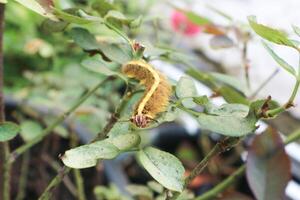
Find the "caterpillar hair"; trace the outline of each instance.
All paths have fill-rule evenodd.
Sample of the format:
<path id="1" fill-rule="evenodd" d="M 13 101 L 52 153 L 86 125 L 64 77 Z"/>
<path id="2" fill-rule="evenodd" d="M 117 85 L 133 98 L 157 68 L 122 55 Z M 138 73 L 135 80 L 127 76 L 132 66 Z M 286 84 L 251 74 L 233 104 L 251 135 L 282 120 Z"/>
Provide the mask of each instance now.
<path id="1" fill-rule="evenodd" d="M 129 78 L 133 78 L 139 80 L 141 84 L 145 86 L 145 91 L 143 96 L 140 100 L 135 107 L 135 110 L 131 120 L 137 127 L 144 128 L 148 126 L 149 122 L 154 121 L 157 114 L 165 111 L 169 103 L 169 99 L 172 91 L 171 86 L 164 75 L 155 69 L 149 64 L 143 60 L 135 60 L 124 64 L 122 68 L 122 72 L 128 76 Z"/>

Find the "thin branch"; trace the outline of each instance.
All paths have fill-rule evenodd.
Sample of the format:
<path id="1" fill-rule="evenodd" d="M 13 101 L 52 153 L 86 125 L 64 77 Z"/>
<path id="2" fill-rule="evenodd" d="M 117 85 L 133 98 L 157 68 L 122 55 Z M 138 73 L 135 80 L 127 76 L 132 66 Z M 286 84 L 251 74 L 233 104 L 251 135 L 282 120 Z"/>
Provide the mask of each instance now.
<path id="1" fill-rule="evenodd" d="M 67 167 L 63 167 L 59 173 L 58 173 L 56 177 L 55 176 L 45 190 L 38 199 L 39 200 L 47 200 L 51 199 L 52 194 L 52 190 L 59 184 L 60 184 L 64 177 L 70 170 L 71 169 Z"/>
<path id="2" fill-rule="evenodd" d="M 210 160 L 217 155 L 231 148 L 235 145 L 236 145 L 239 140 L 239 138 L 235 138 L 231 137 L 232 138 L 226 138 L 223 140 L 217 143 L 213 148 L 201 161 L 192 171 L 189 175 L 185 180 L 185 187 L 187 187 L 189 183 L 201 173 L 205 168 Z"/>
<path id="3" fill-rule="evenodd" d="M 213 188 L 207 192 L 196 198 L 195 200 L 210 200 L 214 199 L 222 192 L 229 187 L 235 182 L 242 176 L 243 176 L 246 170 L 246 164 L 244 164 L 238 168 L 235 172 L 228 177 Z M 300 129 L 299 129 L 288 136 L 284 142 L 285 145 L 287 145 L 292 142 L 294 142 L 298 140 L 300 140 Z"/>
<path id="4" fill-rule="evenodd" d="M 26 152 L 23 157 L 22 163 L 21 166 L 21 171 L 19 181 L 18 191 L 17 195 L 16 200 L 23 200 L 26 194 L 26 188 L 28 173 L 29 166 L 30 154 L 29 152 Z"/>
<path id="5" fill-rule="evenodd" d="M 3 42 L 4 26 L 4 22 L 5 4 L 0 3 L 0 123 L 3 123 L 5 120 L 5 106 L 4 102 L 3 85 L 4 72 L 3 71 L 4 66 L 3 65 Z M 9 142 L 4 142 L 2 145 L 4 158 L 3 159 L 3 199 L 5 200 L 9 200 L 10 198 L 10 177 L 11 165 L 8 161 L 8 158 L 10 154 L 10 151 Z"/>
<path id="6" fill-rule="evenodd" d="M 60 124 L 74 111 L 83 103 L 93 94 L 94 94 L 97 89 L 98 89 L 104 84 L 108 81 L 112 80 L 115 78 L 113 77 L 109 77 L 99 83 L 95 86 L 88 92 L 83 96 L 70 108 L 65 112 L 58 117 L 48 128 L 44 129 L 42 133 L 37 137 L 32 140 L 29 142 L 21 146 L 15 150 L 14 150 L 10 156 L 10 161 L 13 162 L 14 162 L 17 157 L 29 149 L 33 146 L 41 141 L 42 141 L 43 138 L 51 133 L 56 126 Z"/>

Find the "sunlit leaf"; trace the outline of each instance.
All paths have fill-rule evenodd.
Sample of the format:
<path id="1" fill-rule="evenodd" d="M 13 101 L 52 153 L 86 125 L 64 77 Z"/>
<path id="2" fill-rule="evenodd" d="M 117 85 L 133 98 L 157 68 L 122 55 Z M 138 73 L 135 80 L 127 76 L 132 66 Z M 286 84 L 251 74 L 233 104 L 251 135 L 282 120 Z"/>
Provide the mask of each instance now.
<path id="1" fill-rule="evenodd" d="M 290 162 L 287 154 L 286 154 L 282 140 L 279 134 L 275 130 L 269 129 L 264 133 L 256 136 L 250 148 L 249 153 L 247 159 L 247 167 L 246 172 L 249 185 L 255 196 L 257 200 L 265 200 L 284 199 L 285 188 L 287 184 L 291 177 L 290 167 Z"/>
<path id="2" fill-rule="evenodd" d="M 294 45 L 289 39 L 287 35 L 283 32 L 279 30 L 260 24 L 256 22 L 256 17 L 254 16 L 249 16 L 248 19 L 250 25 L 253 30 L 259 35 L 263 38 L 269 41 L 277 44 L 284 45 L 292 47 L 294 47 Z"/>
<path id="3" fill-rule="evenodd" d="M 27 142 L 33 139 L 38 136 L 42 133 L 42 126 L 38 123 L 34 121 L 30 120 L 25 120 L 27 121 L 23 121 L 20 126 L 21 126 L 21 131 L 20 133 L 23 139 Z"/>
<path id="4" fill-rule="evenodd" d="M 292 26 L 295 33 L 300 37 L 300 27 L 294 25 Z"/>
<path id="5" fill-rule="evenodd" d="M 17 124 L 10 122 L 4 122 L 0 124 L 0 142 L 2 142 L 7 141 L 12 139 L 17 135 L 20 130 L 20 128 Z"/>
<path id="6" fill-rule="evenodd" d="M 276 54 L 267 43 L 263 42 L 262 42 L 264 46 L 267 50 L 268 52 L 279 65 L 288 72 L 294 76 L 297 76 L 295 69 L 290 65 L 283 59 Z"/>
<path id="7" fill-rule="evenodd" d="M 0 0 L 0 3 L 5 4 L 7 3 L 7 0 Z"/>
<path id="8" fill-rule="evenodd" d="M 176 96 L 180 99 L 182 99 L 182 105 L 188 108 L 192 108 L 196 106 L 196 105 L 193 101 L 193 97 L 199 96 L 198 95 L 197 90 L 193 80 L 190 77 L 185 76 L 181 77 L 177 84 L 176 89 Z"/>
<path id="9" fill-rule="evenodd" d="M 80 146 L 66 151 L 62 157 L 62 160 L 65 165 L 72 168 L 79 168 L 77 169 L 92 167 L 96 165 L 98 160 L 103 159 L 112 159 L 116 157 L 119 154 L 120 150 L 115 146 L 109 142 L 107 141 L 100 141 L 96 142 L 85 145 Z"/>
<path id="10" fill-rule="evenodd" d="M 17 2 L 21 4 L 31 10 L 43 16 L 51 19 L 55 21 L 58 19 L 51 13 L 50 7 L 53 6 L 53 2 L 48 0 L 46 4 L 45 2 L 40 0 L 41 1 L 31 0 L 14 0 Z"/>
<path id="11" fill-rule="evenodd" d="M 169 153 L 156 149 L 152 147 L 148 147 L 138 152 L 138 157 L 140 161 L 143 166 L 150 174 L 153 178 L 161 184 L 168 189 L 181 192 L 183 190 L 184 180 L 184 172 L 185 170 L 181 163 L 176 157 Z"/>

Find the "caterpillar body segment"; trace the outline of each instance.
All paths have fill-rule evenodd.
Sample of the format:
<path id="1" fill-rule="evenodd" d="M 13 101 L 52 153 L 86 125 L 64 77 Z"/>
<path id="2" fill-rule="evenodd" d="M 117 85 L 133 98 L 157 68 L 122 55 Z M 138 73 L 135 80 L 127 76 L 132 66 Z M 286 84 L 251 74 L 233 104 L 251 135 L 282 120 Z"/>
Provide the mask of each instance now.
<path id="1" fill-rule="evenodd" d="M 142 60 L 137 60 L 135 61 L 131 61 L 123 65 L 122 72 L 128 76 L 128 77 L 133 78 L 139 80 L 141 84 L 145 86 L 145 91 L 143 96 L 137 104 L 133 115 L 131 121 L 138 127 L 143 128 L 147 126 L 150 122 L 154 120 L 157 114 L 165 111 L 169 103 L 169 99 L 171 94 L 171 86 L 168 82 L 165 76 L 155 69 L 149 64 Z"/>

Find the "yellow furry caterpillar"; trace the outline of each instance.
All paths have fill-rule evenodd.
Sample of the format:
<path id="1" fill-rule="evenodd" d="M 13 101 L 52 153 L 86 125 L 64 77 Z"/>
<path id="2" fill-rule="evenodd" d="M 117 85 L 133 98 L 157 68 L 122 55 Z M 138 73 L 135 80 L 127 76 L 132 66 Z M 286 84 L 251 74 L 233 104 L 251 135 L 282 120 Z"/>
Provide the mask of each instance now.
<path id="1" fill-rule="evenodd" d="M 155 69 L 149 64 L 142 60 L 135 60 L 127 63 L 122 66 L 122 72 L 128 76 L 129 78 L 133 78 L 139 80 L 141 84 L 145 86 L 145 91 L 143 96 L 136 106 L 135 109 L 134 114 L 131 119 L 131 122 L 135 124 L 137 127 L 144 128 L 153 120 L 158 113 L 165 111 L 169 103 L 169 99 L 171 94 L 171 86 L 168 82 L 165 76 Z"/>

